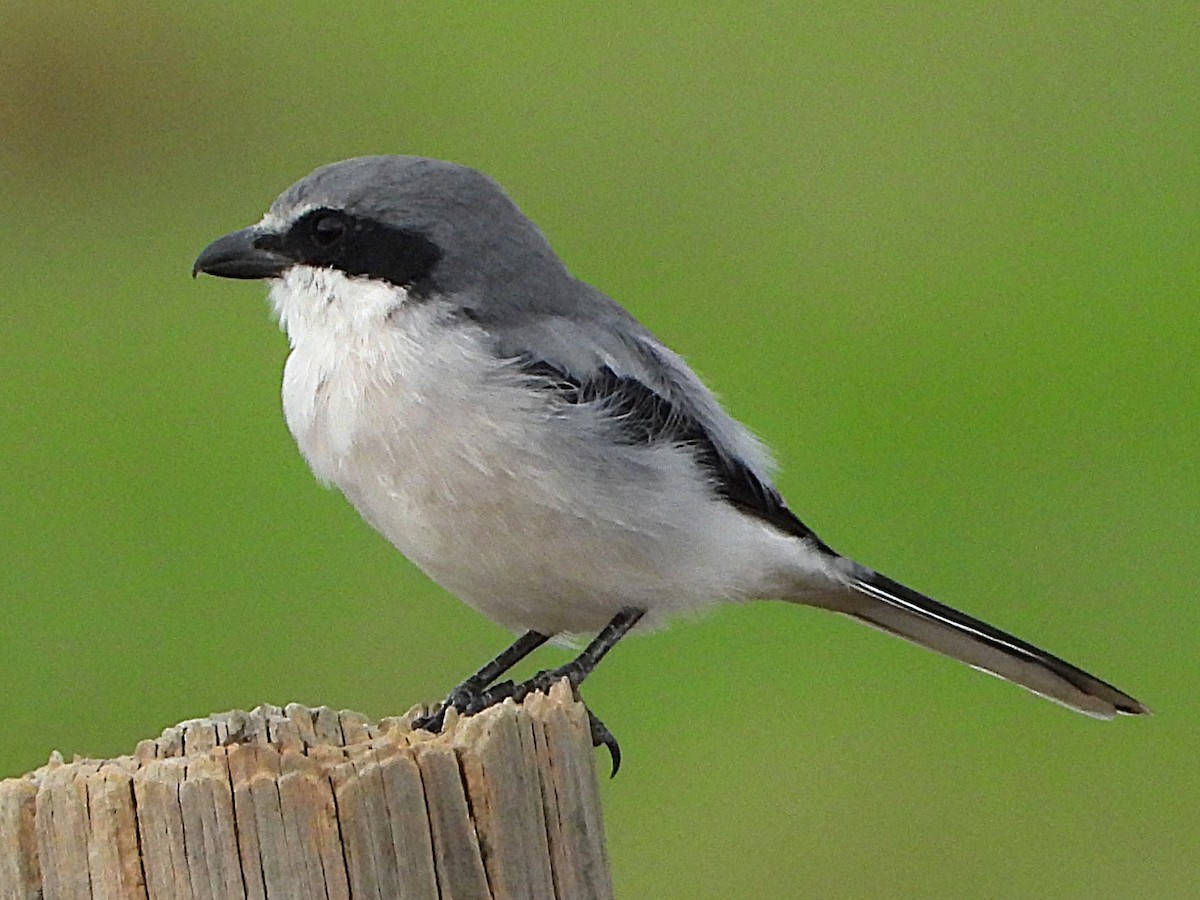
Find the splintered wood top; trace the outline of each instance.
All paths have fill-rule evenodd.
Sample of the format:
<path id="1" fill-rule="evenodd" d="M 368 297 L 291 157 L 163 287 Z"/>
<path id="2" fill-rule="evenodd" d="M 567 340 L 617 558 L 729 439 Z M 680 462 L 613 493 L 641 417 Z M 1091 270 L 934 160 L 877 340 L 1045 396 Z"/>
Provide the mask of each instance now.
<path id="1" fill-rule="evenodd" d="M 451 713 L 440 736 L 410 729 L 421 709 L 373 723 L 359 713 L 292 704 L 221 713 L 166 728 L 158 738 L 142 740 L 131 755 L 106 760 L 76 759 L 68 764 L 57 754 L 35 772 L 0 782 L 0 898 L 278 898 L 564 898 L 608 898 L 612 892 L 587 714 L 564 683 L 517 706 L 510 701 L 465 719 Z"/>

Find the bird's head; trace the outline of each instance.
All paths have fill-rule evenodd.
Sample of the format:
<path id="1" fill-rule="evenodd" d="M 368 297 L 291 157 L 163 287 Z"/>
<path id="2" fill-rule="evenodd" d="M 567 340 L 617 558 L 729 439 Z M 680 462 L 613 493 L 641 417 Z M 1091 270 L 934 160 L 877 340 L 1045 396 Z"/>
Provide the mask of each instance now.
<path id="1" fill-rule="evenodd" d="M 408 156 L 370 156 L 351 159 L 321 167 L 281 193 L 260 222 L 220 238 L 204 249 L 194 263 L 193 272 L 238 279 L 281 279 L 297 273 L 322 270 L 351 279 L 366 279 L 402 290 L 413 299 L 456 297 L 476 305 L 489 303 L 491 298 L 536 293 L 536 283 L 565 276 L 565 271 L 543 236 L 493 180 L 473 169 L 439 160 Z"/>

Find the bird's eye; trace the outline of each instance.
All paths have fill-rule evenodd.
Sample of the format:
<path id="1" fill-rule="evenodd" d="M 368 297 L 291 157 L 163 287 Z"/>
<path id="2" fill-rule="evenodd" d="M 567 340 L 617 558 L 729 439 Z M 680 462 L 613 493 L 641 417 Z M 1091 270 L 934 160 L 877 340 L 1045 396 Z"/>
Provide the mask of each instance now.
<path id="1" fill-rule="evenodd" d="M 346 229 L 346 224 L 342 217 L 334 215 L 325 215 L 317 218 L 313 225 L 312 235 L 316 244 L 323 247 L 329 247 L 335 244 L 344 236 Z"/>

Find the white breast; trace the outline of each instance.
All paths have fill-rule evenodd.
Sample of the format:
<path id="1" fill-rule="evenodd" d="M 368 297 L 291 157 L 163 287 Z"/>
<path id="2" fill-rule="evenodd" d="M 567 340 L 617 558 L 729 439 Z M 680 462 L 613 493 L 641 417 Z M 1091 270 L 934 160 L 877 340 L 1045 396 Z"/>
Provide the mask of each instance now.
<path id="1" fill-rule="evenodd" d="M 271 297 L 294 348 L 285 365 L 282 393 L 285 419 L 302 453 L 319 479 L 337 486 L 370 522 L 407 553 L 432 539 L 436 524 L 445 518 L 432 513 L 495 469 L 496 452 L 483 444 L 511 427 L 518 411 L 497 406 L 504 401 L 493 377 L 502 364 L 482 351 L 477 336 L 467 327 L 448 327 L 444 308 L 433 302 L 412 303 L 403 290 L 365 279 L 350 279 L 338 272 L 295 267 L 272 291 Z"/>
<path id="2" fill-rule="evenodd" d="M 286 422 L 318 478 L 341 487 L 368 461 L 363 454 L 378 448 L 397 459 L 375 461 L 413 464 L 429 454 L 416 452 L 416 443 L 431 440 L 449 411 L 446 402 L 472 407 L 472 397 L 484 380 L 487 363 L 463 332 L 438 327 L 439 308 L 434 304 L 412 304 L 404 290 L 366 279 L 353 279 L 331 270 L 295 267 L 272 289 L 271 298 L 293 347 L 285 367 L 282 393 Z M 375 447 L 386 436 L 386 447 Z"/>
<path id="3" fill-rule="evenodd" d="M 715 600 L 773 595 L 785 570 L 794 574 L 799 544 L 715 500 L 702 473 L 674 446 L 622 448 L 599 441 L 586 422 L 556 413 L 503 362 L 487 353 L 473 324 L 453 321 L 436 301 L 410 301 L 403 290 L 330 271 L 295 267 L 271 289 L 271 298 L 293 347 L 284 372 L 283 403 L 287 424 L 317 478 L 337 486 L 373 527 L 444 587 L 504 626 L 552 633 L 595 631 L 626 604 L 650 609 L 652 622 L 675 610 L 693 608 Z"/>

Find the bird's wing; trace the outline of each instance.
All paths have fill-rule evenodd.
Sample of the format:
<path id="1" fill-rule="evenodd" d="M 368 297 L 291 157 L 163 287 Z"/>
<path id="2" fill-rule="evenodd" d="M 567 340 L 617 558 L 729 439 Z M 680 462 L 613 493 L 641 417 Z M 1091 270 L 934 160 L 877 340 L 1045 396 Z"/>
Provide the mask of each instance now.
<path id="1" fill-rule="evenodd" d="M 809 584 L 794 601 L 825 607 L 1010 681 L 1064 705 L 1099 718 L 1148 712 L 1145 707 L 1123 692 L 1051 654 L 836 554 L 790 511 L 770 481 L 770 459 L 752 435 L 728 415 L 686 364 L 617 306 L 590 305 L 601 313 L 595 318 L 542 314 L 507 323 L 493 323 L 489 328 L 497 354 L 508 359 L 560 403 L 601 405 L 624 440 L 634 445 L 668 441 L 694 448 L 694 456 L 723 500 L 840 561 L 845 581 L 814 592 Z"/>
<path id="2" fill-rule="evenodd" d="M 516 323 L 487 323 L 495 354 L 510 361 L 558 402 L 575 405 L 593 404 L 610 418 L 620 441 L 633 445 L 669 442 L 688 447 L 718 496 L 744 512 L 832 553 L 788 508 L 770 480 L 771 460 L 762 445 L 739 423 L 730 417 L 686 363 L 619 307 L 595 306 L 607 316 L 581 317 L 546 314 L 525 316 Z"/>

